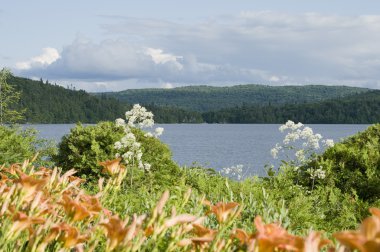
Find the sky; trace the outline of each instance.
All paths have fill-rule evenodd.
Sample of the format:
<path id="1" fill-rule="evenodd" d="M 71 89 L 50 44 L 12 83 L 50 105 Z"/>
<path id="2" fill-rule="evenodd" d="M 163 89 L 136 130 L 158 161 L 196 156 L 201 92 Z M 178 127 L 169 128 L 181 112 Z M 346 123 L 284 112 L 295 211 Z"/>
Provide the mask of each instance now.
<path id="1" fill-rule="evenodd" d="M 370 0 L 353 1 L 329 0 L 269 0 L 265 1 L 247 0 L 194 0 L 190 1 L 168 0 L 141 0 L 137 1 L 121 0 L 67 0 L 63 1 L 51 0 L 2 0 L 0 7 L 0 67 L 8 67 L 15 75 L 36 79 L 42 79 L 65 86 L 71 84 L 77 88 L 92 92 L 105 91 L 117 91 L 133 88 L 167 88 L 192 85 L 210 85 L 219 86 L 254 83 L 269 85 L 301 85 L 306 84 L 347 85 L 380 89 L 380 1 Z"/>

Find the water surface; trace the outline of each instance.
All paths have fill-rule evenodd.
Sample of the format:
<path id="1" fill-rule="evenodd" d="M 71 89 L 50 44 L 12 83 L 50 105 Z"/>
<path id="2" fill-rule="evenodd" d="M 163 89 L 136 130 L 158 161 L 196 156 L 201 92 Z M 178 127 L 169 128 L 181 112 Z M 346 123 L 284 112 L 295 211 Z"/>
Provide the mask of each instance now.
<path id="1" fill-rule="evenodd" d="M 173 153 L 174 160 L 181 165 L 191 166 L 195 161 L 202 166 L 211 167 L 217 170 L 225 167 L 229 167 L 241 164 L 244 168 L 245 175 L 265 175 L 264 164 L 278 164 L 278 160 L 274 160 L 270 154 L 270 149 L 283 140 L 284 134 L 278 131 L 280 125 L 274 124 L 162 124 L 157 126 L 164 127 L 164 134 L 160 137 L 162 141 L 169 145 Z M 367 128 L 370 125 L 336 124 L 315 124 L 317 125 L 306 125 L 313 128 L 314 132 L 319 133 L 325 138 L 331 138 L 336 142 L 343 138 L 347 137 Z M 53 139 L 58 143 L 63 135 L 69 133 L 70 129 L 76 125 L 73 124 L 39 124 L 35 125 L 29 125 L 40 131 L 40 136 L 44 138 Z"/>

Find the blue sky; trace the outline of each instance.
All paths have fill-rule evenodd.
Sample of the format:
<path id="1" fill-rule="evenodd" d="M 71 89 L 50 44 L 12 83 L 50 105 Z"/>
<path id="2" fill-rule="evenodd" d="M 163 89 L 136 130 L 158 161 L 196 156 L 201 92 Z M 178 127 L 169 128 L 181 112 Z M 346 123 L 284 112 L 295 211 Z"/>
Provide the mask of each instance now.
<path id="1" fill-rule="evenodd" d="M 0 7 L 0 27 L 2 31 L 0 53 L 0 67 L 8 67 L 17 75 L 56 82 L 63 85 L 71 84 L 89 91 L 123 90 L 128 88 L 167 87 L 202 84 L 215 85 L 229 85 L 245 83 L 258 83 L 271 85 L 312 84 L 345 85 L 380 88 L 380 20 L 380 2 L 371 0 L 357 1 L 309 1 L 305 0 L 253 1 L 227 1 L 215 0 L 171 1 L 167 0 L 115 1 L 80 0 L 52 1 L 45 0 L 21 1 L 4 1 Z"/>

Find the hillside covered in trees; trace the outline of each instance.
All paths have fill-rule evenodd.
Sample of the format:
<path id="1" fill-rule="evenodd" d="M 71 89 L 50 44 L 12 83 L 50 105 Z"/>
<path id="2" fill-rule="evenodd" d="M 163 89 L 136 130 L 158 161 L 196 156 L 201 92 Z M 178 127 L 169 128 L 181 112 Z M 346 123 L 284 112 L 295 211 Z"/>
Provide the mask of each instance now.
<path id="1" fill-rule="evenodd" d="M 336 123 L 349 124 L 353 123 L 358 124 L 367 124 L 380 122 L 380 90 L 374 90 L 363 93 L 346 97 L 332 99 L 325 101 L 302 104 L 289 104 L 273 106 L 261 106 L 257 105 L 252 106 L 246 105 L 230 108 L 223 109 L 215 112 L 207 112 L 202 114 L 203 120 L 208 123 L 282 123 L 288 120 L 312 124 L 313 123 Z"/>
<path id="2" fill-rule="evenodd" d="M 188 110 L 201 112 L 212 111 L 239 106 L 244 104 L 257 105 L 300 104 L 312 102 L 317 102 L 328 99 L 336 98 L 368 91 L 368 89 L 354 87 L 340 86 L 306 85 L 308 86 L 278 86 L 256 85 L 241 85 L 225 87 L 197 86 L 180 87 L 171 89 L 131 89 L 119 92 L 102 93 L 97 95 L 106 95 L 128 103 L 153 104 L 157 106 L 165 106 L 176 107 Z"/>
<path id="3" fill-rule="evenodd" d="M 90 123 L 96 122 L 102 120 L 113 120 L 118 117 L 121 117 L 127 109 L 127 106 L 110 97 L 102 96 L 95 97 L 82 90 L 77 91 L 65 88 L 61 86 L 48 83 L 48 81 L 44 82 L 42 80 L 38 81 L 12 76 L 6 81 L 17 90 L 22 92 L 20 102 L 16 105 L 18 109 L 26 108 L 25 118 L 24 122 L 31 123 L 73 123 L 77 122 Z"/>
<path id="4" fill-rule="evenodd" d="M 95 123 L 99 121 L 112 120 L 123 116 L 133 103 L 140 103 L 153 112 L 157 123 L 282 123 L 288 120 L 299 121 L 306 123 L 375 123 L 380 121 L 380 91 L 360 88 L 339 86 L 292 86 L 276 87 L 253 85 L 226 87 L 211 87 L 201 86 L 177 88 L 169 90 L 165 89 L 126 90 L 135 94 L 126 100 L 130 95 L 120 96 L 124 92 L 90 94 L 82 90 L 74 90 L 46 82 L 11 76 L 6 81 L 21 93 L 21 98 L 15 109 L 26 109 L 24 123 L 73 123 L 77 122 L 90 123 Z"/>

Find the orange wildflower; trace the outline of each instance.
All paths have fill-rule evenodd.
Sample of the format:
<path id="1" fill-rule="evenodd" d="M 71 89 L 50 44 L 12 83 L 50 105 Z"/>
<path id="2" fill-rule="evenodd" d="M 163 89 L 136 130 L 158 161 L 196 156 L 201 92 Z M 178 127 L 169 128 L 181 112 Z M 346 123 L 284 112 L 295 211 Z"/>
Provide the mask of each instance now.
<path id="1" fill-rule="evenodd" d="M 372 216 L 366 218 L 362 223 L 360 227 L 360 230 L 356 231 L 348 231 L 336 233 L 335 232 L 334 236 L 338 241 L 346 247 L 353 249 L 356 249 L 362 252 L 380 251 L 380 209 L 374 208 L 370 208 L 370 212 L 372 213 Z"/>
<path id="2" fill-rule="evenodd" d="M 188 214 L 182 214 L 173 217 L 165 221 L 164 225 L 166 228 L 170 228 L 171 227 L 179 224 L 183 224 L 196 221 L 198 219 L 196 216 Z"/>
<path id="3" fill-rule="evenodd" d="M 103 168 L 102 172 L 110 174 L 111 176 L 116 175 L 122 171 L 126 169 L 125 168 L 124 166 L 120 164 L 121 158 L 117 158 L 117 159 L 105 161 L 106 162 L 99 162 L 99 165 L 103 166 Z"/>
<path id="4" fill-rule="evenodd" d="M 85 195 L 87 194 L 82 194 L 80 197 L 82 204 L 90 213 L 92 215 L 96 215 L 100 213 L 103 209 L 100 203 L 99 197 L 95 196 Z"/>
<path id="5" fill-rule="evenodd" d="M 9 232 L 14 235 L 15 234 L 23 231 L 27 229 L 30 229 L 33 224 L 41 224 L 45 222 L 46 221 L 42 218 L 30 217 L 24 213 L 20 212 L 18 212 L 14 215 L 13 220 L 14 221 L 11 228 Z"/>
<path id="6" fill-rule="evenodd" d="M 254 235 L 250 234 L 252 235 L 247 234 L 245 230 L 240 229 L 236 229 L 232 237 L 237 239 L 239 240 L 241 245 L 246 245 L 247 247 L 247 251 L 254 251 L 255 243 L 256 240 Z"/>
<path id="7" fill-rule="evenodd" d="M 90 212 L 87 210 L 85 206 L 74 200 L 69 196 L 66 194 L 64 194 L 60 203 L 63 207 L 68 216 L 74 221 L 80 221 L 90 216 Z"/>
<path id="8" fill-rule="evenodd" d="M 193 224 L 194 229 L 194 233 L 198 236 L 194 238 L 191 238 L 191 240 L 194 244 L 202 246 L 213 241 L 217 233 L 217 231 L 215 230 L 209 229 L 201 225 L 195 224 Z"/>
<path id="9" fill-rule="evenodd" d="M 29 176 L 21 172 L 19 172 L 19 179 L 18 179 L 13 182 L 21 184 L 23 193 L 24 193 L 24 198 L 27 202 L 33 199 L 33 195 L 34 195 L 36 191 L 42 190 L 42 188 L 48 183 L 47 179 L 38 179 L 31 176 Z"/>
<path id="10" fill-rule="evenodd" d="M 261 251 L 273 251 L 276 249 L 288 250 L 293 251 L 302 251 L 304 243 L 304 240 L 300 237 L 288 234 L 286 230 L 282 228 L 277 224 L 264 224 L 260 216 L 256 216 L 255 221 L 254 220 L 257 231 L 255 237 L 257 241 L 257 245 Z"/>
<path id="11" fill-rule="evenodd" d="M 234 202 L 226 203 L 225 203 L 220 202 L 213 206 L 211 206 L 211 212 L 215 214 L 217 219 L 219 223 L 223 223 L 227 221 L 231 215 L 237 214 L 237 210 L 236 207 L 240 205 L 239 204 Z"/>
<path id="12" fill-rule="evenodd" d="M 61 224 L 57 226 L 52 228 L 51 231 L 50 238 L 52 238 L 58 233 L 60 233 L 59 238 L 59 240 L 63 242 L 63 246 L 66 248 L 71 248 L 86 241 L 89 237 L 86 235 L 81 235 L 76 227 L 73 227 L 65 223 L 61 223 Z"/>
<path id="13" fill-rule="evenodd" d="M 106 222 L 100 223 L 99 225 L 103 226 L 106 230 L 107 242 L 107 246 L 109 250 L 111 250 L 115 249 L 118 245 L 122 243 L 126 235 L 128 230 L 125 228 L 126 224 L 126 223 L 121 220 L 118 216 L 113 216 Z"/>

